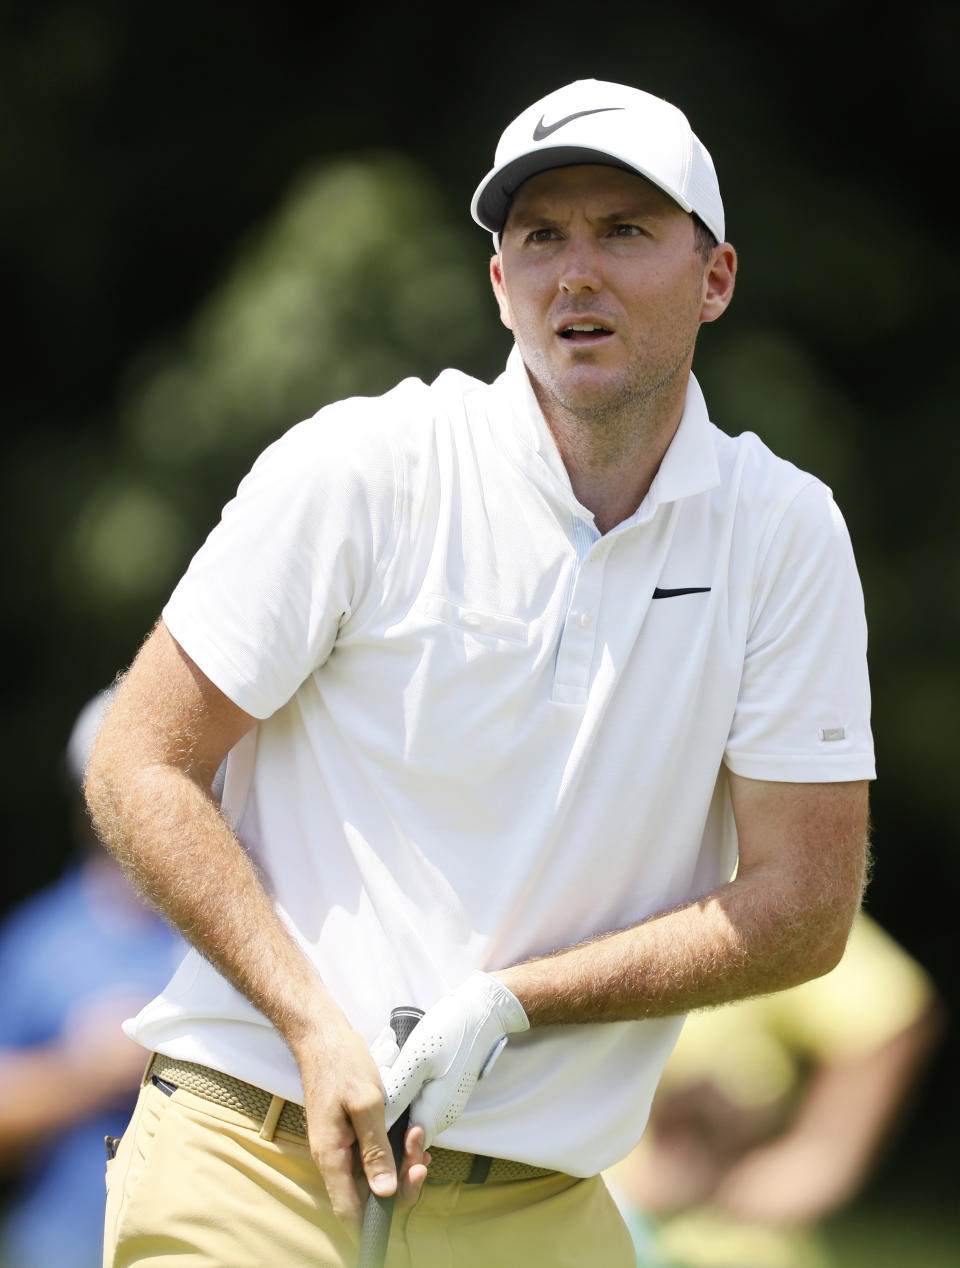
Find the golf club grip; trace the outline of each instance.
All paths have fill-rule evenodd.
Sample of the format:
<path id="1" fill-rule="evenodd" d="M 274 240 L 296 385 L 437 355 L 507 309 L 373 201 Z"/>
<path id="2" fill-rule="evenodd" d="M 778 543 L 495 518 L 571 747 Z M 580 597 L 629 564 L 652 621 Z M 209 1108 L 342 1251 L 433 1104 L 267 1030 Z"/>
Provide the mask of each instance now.
<path id="1" fill-rule="evenodd" d="M 371 1192 L 365 1205 L 358 1261 L 358 1268 L 383 1268 L 389 1238 L 395 1194 L 385 1198 Z M 424 1012 L 412 1006 L 403 1006 L 391 1010 L 390 1026 L 401 1049 Z M 404 1111 L 388 1133 L 395 1161 L 399 1166 L 404 1150 L 404 1140 L 409 1120 L 409 1111 Z"/>

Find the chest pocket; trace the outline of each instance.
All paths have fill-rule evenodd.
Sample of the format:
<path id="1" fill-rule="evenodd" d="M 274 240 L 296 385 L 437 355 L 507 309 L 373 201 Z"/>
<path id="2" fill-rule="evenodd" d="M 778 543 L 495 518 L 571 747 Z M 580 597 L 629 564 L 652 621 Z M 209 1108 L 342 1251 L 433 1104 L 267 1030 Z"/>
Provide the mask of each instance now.
<path id="1" fill-rule="evenodd" d="M 424 604 L 424 613 L 429 619 L 441 622 L 467 633 L 526 646 L 529 640 L 529 627 L 527 622 L 514 617 L 507 617 L 454 602 L 440 595 L 427 595 Z"/>

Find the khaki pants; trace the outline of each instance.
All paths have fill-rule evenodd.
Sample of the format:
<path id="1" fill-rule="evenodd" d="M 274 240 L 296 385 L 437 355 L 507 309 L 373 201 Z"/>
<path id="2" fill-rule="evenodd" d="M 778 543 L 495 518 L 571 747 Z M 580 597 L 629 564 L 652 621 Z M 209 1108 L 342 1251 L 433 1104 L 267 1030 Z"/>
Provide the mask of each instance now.
<path id="1" fill-rule="evenodd" d="M 172 1258 L 180 1268 L 355 1268 L 357 1253 L 330 1210 L 320 1176 L 301 1137 L 280 1131 L 267 1140 L 254 1119 L 179 1089 L 170 1096 L 147 1082 L 114 1160 L 108 1164 L 104 1268 L 168 1268 Z M 474 1184 L 426 1183 L 415 1206 L 394 1216 L 386 1268 L 633 1268 L 635 1257 L 629 1233 L 600 1176 L 582 1180 L 558 1173 L 542 1178 Z"/>

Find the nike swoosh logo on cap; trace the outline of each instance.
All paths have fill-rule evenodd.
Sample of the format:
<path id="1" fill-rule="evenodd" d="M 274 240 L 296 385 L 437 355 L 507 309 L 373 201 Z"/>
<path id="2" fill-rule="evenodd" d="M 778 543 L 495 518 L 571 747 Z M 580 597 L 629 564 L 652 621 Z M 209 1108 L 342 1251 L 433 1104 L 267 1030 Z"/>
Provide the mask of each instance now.
<path id="1" fill-rule="evenodd" d="M 543 115 L 535 128 L 533 134 L 534 141 L 541 141 L 570 122 L 578 118 L 598 113 L 624 109 L 624 107 L 604 107 L 580 111 L 569 115 L 550 125 L 545 125 Z"/>
<path id="2" fill-rule="evenodd" d="M 653 599 L 660 599 L 680 596 L 689 594 L 710 592 L 711 587 L 692 587 L 668 589 L 663 589 L 656 587 L 653 593 Z"/>

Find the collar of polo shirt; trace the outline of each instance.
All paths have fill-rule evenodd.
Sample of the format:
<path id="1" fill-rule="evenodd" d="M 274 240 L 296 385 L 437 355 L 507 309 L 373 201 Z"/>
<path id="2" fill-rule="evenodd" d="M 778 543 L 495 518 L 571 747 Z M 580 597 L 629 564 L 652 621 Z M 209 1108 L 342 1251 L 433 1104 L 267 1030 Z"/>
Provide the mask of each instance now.
<path id="1" fill-rule="evenodd" d="M 515 344 L 509 356 L 505 373 L 499 383 L 500 398 L 506 407 L 493 421 L 507 444 L 533 477 L 538 479 L 554 497 L 575 512 L 593 520 L 592 514 L 581 505 L 575 495 L 558 449 L 538 403 L 519 351 Z M 716 486 L 721 481 L 716 453 L 710 437 L 711 425 L 704 396 L 695 376 L 691 373 L 681 421 L 643 503 L 628 523 L 645 523 L 660 505 L 699 493 Z"/>

